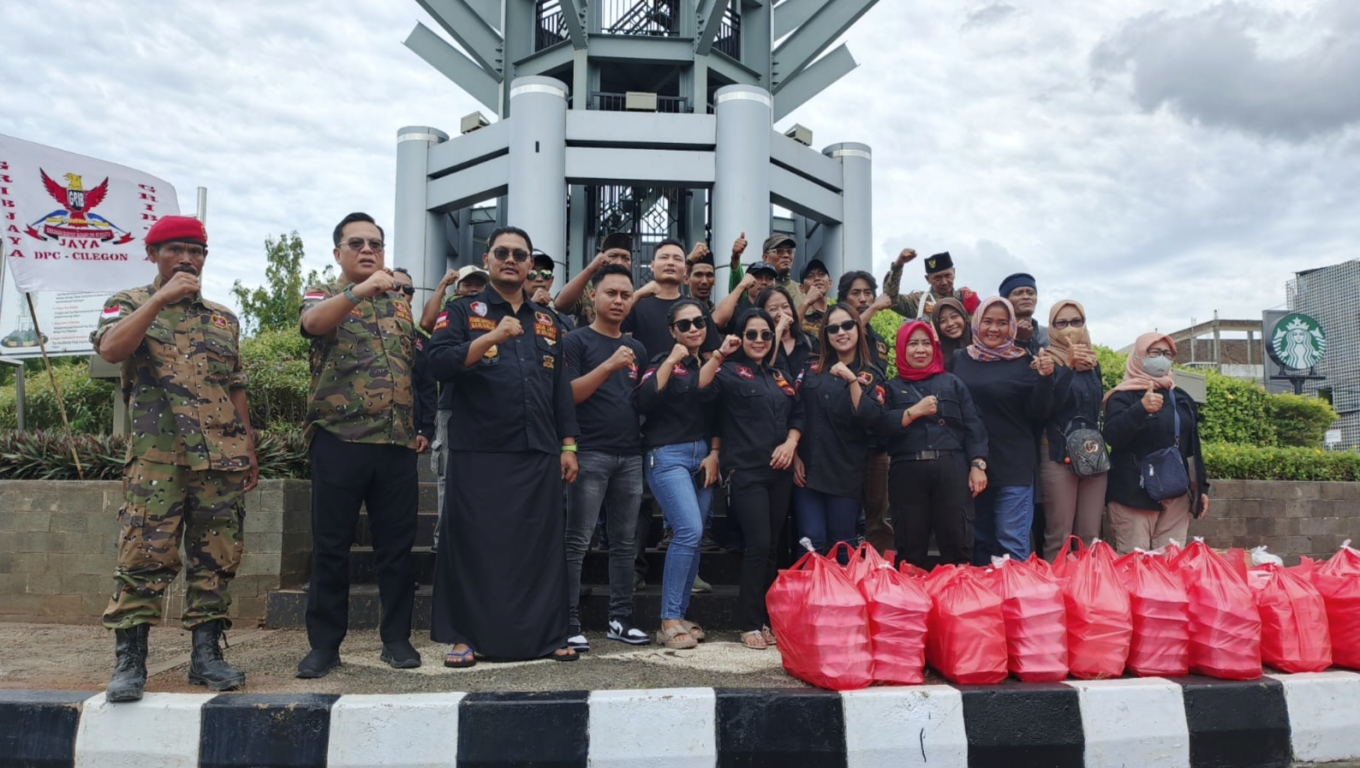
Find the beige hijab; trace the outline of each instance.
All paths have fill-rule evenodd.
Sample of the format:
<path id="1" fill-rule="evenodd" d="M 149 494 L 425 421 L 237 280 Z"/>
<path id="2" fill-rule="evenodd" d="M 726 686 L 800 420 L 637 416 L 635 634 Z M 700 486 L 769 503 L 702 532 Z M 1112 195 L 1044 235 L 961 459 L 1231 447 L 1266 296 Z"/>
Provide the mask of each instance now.
<path id="1" fill-rule="evenodd" d="M 1048 334 L 1049 338 L 1049 352 L 1054 357 L 1057 364 L 1070 367 L 1069 359 L 1074 343 L 1080 343 L 1091 349 L 1091 340 L 1087 327 L 1058 329 L 1054 328 L 1053 323 L 1062 309 L 1069 306 L 1075 308 L 1084 321 L 1086 316 L 1083 306 L 1077 300 L 1065 299 L 1055 303 L 1051 309 Z"/>
<path id="2" fill-rule="evenodd" d="M 1134 349 L 1127 358 L 1124 380 L 1106 393 L 1104 400 L 1107 401 L 1116 391 L 1126 391 L 1145 392 L 1150 384 L 1155 384 L 1157 389 L 1170 390 L 1175 387 L 1174 377 L 1169 373 L 1166 377 L 1154 378 L 1145 372 L 1142 365 L 1142 359 L 1146 357 L 1151 346 L 1160 341 L 1165 341 L 1175 356 L 1176 350 L 1175 342 L 1167 335 L 1153 332 L 1140 335 L 1135 342 Z"/>

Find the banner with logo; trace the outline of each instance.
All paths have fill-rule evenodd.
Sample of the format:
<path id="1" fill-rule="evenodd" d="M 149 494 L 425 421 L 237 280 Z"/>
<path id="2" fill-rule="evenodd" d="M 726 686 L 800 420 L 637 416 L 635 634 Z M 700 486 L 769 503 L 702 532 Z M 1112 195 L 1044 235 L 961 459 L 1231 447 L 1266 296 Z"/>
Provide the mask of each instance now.
<path id="1" fill-rule="evenodd" d="M 148 283 L 155 277 L 155 265 L 147 260 L 142 237 L 160 216 L 179 214 L 176 190 L 166 181 L 127 167 L 0 135 L 0 222 L 4 229 L 0 245 L 4 274 L 0 290 L 0 355 L 15 357 L 39 356 L 39 332 L 51 355 L 89 354 L 89 334 L 97 325 L 104 301 L 118 290 Z M 39 321 L 35 328 L 23 293 L 31 291 Z"/>
<path id="2" fill-rule="evenodd" d="M 0 220 L 4 228 L 4 262 L 20 292 L 57 291 L 110 293 L 152 281 L 155 270 L 146 257 L 142 236 L 159 217 L 179 213 L 175 189 L 164 180 L 127 167 L 0 135 Z"/>

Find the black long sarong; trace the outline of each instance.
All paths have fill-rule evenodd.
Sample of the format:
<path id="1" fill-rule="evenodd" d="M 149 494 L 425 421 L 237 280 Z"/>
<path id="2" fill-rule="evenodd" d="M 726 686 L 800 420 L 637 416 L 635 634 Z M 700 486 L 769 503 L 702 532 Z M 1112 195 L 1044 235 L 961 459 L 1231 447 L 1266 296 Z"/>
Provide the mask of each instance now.
<path id="1" fill-rule="evenodd" d="M 541 658 L 566 645 L 568 623 L 562 482 L 559 457 L 540 452 L 489 453 L 456 451 L 449 454 L 446 476 L 446 514 L 442 516 L 434 585 L 431 639 L 444 644 L 468 643 L 478 654 L 501 661 Z"/>

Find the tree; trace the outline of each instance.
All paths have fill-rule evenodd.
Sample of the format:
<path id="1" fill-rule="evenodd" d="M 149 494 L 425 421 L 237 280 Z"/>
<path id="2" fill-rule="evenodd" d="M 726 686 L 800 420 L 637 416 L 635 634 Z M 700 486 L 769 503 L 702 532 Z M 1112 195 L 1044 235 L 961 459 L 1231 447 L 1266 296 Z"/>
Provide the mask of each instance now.
<path id="1" fill-rule="evenodd" d="M 312 269 L 304 279 L 301 270 L 304 259 L 304 246 L 297 232 L 282 236 L 278 239 L 267 238 L 265 242 L 267 266 L 265 272 L 265 285 L 248 290 L 238 279 L 233 285 L 232 293 L 241 306 L 241 319 L 243 334 L 251 335 L 261 330 L 282 330 L 296 328 L 305 286 L 333 279 L 333 271 L 329 265 L 321 272 Z"/>

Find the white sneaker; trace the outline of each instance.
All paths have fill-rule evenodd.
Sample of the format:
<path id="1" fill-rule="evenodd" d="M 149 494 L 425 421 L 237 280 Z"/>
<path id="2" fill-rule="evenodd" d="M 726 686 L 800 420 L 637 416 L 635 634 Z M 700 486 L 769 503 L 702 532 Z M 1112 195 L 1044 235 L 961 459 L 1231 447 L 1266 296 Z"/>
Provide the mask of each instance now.
<path id="1" fill-rule="evenodd" d="M 618 620 L 610 620 L 606 638 L 634 645 L 645 645 L 651 643 L 651 639 L 647 633 L 631 625 Z"/>
<path id="2" fill-rule="evenodd" d="M 582 632 L 571 636 L 567 640 L 567 646 L 571 649 L 578 652 L 590 652 L 590 646 L 587 638 Z"/>

